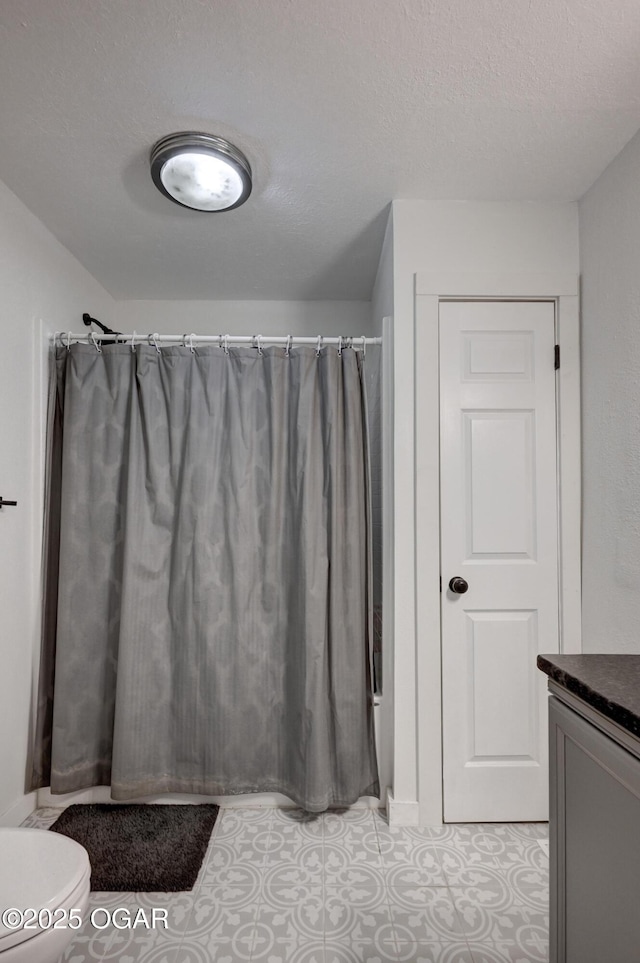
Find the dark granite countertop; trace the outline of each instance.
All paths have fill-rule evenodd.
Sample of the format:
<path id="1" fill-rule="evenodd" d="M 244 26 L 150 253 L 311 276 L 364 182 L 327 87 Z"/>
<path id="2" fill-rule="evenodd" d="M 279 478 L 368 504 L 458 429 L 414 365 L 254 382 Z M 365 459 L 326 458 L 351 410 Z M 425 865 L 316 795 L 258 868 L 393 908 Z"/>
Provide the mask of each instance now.
<path id="1" fill-rule="evenodd" d="M 537 659 L 538 668 L 545 673 L 557 684 L 582 699 L 591 706 L 635 736 L 640 737 L 640 655 L 610 655 L 589 654 L 585 655 L 539 655 Z"/>

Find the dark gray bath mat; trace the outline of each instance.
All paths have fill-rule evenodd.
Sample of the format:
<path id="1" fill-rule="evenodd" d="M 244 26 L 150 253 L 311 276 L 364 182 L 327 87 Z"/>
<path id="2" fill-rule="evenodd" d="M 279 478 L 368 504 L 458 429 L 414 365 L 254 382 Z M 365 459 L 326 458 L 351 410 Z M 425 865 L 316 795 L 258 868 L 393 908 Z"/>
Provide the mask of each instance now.
<path id="1" fill-rule="evenodd" d="M 50 828 L 77 841 L 87 850 L 92 868 L 91 891 L 107 891 L 172 892 L 190 890 L 195 883 L 219 809 L 217 805 L 76 804 L 68 807 Z"/>

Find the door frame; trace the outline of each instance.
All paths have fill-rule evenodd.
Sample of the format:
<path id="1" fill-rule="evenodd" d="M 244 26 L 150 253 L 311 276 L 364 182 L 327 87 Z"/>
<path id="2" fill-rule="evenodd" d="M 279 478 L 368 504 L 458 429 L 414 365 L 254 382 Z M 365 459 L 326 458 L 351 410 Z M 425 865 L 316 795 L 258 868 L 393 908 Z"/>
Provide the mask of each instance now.
<path id="1" fill-rule="evenodd" d="M 560 367 L 556 374 L 556 399 L 558 470 L 560 653 L 581 652 L 581 464 L 580 441 L 580 365 L 578 275 L 564 274 L 498 275 L 417 273 L 415 277 L 415 533 L 416 663 L 415 670 L 419 825 L 434 826 L 443 824 L 441 643 L 440 572 L 440 523 L 439 300 L 552 300 L 555 304 L 556 343 L 560 345 Z"/>

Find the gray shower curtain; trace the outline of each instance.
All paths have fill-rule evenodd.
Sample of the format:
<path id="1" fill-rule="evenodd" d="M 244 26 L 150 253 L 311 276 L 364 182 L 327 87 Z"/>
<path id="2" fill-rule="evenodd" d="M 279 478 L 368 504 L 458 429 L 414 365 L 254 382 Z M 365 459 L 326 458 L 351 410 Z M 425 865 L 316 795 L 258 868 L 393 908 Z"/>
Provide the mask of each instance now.
<path id="1" fill-rule="evenodd" d="M 354 349 L 266 348 L 170 347 L 74 344 L 55 348 L 56 379 L 49 489 L 56 505 L 50 506 L 47 590 L 33 786 L 50 784 L 54 794 L 109 784 L 114 800 L 172 791 L 212 795 L 280 791 L 311 812 L 351 804 L 362 794 L 379 795 L 373 729 L 369 650 L 370 605 L 367 446 L 361 357 Z"/>

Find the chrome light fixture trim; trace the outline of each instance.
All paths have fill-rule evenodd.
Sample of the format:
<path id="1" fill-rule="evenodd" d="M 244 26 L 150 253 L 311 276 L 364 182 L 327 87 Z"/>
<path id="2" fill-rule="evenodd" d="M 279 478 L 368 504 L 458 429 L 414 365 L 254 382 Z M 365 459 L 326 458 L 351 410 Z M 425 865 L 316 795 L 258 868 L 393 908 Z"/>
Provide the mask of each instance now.
<path id="1" fill-rule="evenodd" d="M 211 212 L 231 210 L 238 207 L 248 199 L 252 189 L 252 171 L 248 160 L 239 149 L 224 139 L 210 134 L 189 131 L 175 133 L 162 138 L 153 146 L 150 156 L 151 176 L 158 190 L 175 203 L 192 210 Z"/>

